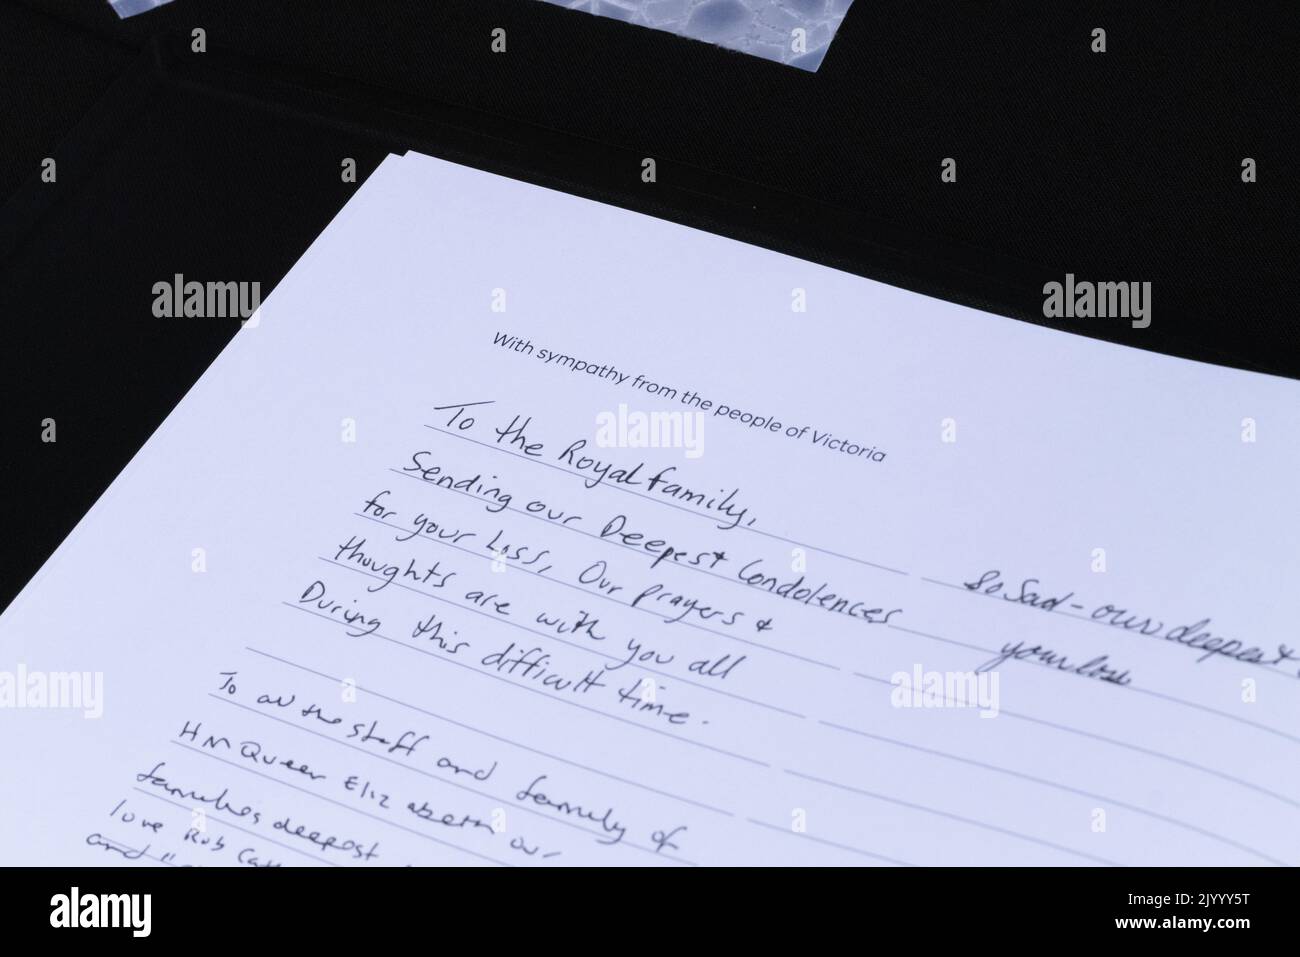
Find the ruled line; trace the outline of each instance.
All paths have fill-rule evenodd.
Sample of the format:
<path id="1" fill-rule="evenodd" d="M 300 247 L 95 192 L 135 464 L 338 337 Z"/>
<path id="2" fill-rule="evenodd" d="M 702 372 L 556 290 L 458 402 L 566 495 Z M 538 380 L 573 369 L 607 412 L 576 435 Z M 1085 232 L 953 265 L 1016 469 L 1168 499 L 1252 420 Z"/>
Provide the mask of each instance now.
<path id="1" fill-rule="evenodd" d="M 771 824 L 755 818 L 746 818 L 748 822 L 763 828 L 804 840 L 810 841 L 895 865 L 909 867 L 916 866 L 907 862 L 865 849 L 813 836 L 804 832 L 795 832 L 788 826 L 783 827 Z"/>
<path id="2" fill-rule="evenodd" d="M 473 857 L 506 867 L 514 865 L 485 854 L 465 848 L 427 833 L 402 825 L 364 810 L 347 804 L 223 758 L 212 752 L 193 747 L 174 739 L 169 742 L 183 749 L 212 759 L 295 791 L 311 796 L 349 812 L 369 818 L 385 825 L 414 835 Z"/>
<path id="3" fill-rule="evenodd" d="M 708 634 L 816 665 L 833 670 L 842 670 L 836 665 L 706 627 L 697 623 L 665 616 L 649 607 L 634 606 L 629 603 L 621 602 L 602 592 L 586 589 L 578 585 L 545 575 L 541 571 L 516 564 L 506 566 L 533 575 L 545 581 L 575 590 L 585 597 L 594 597 L 609 601 L 620 607 L 649 614 L 668 624 L 679 624 L 698 629 Z M 477 550 L 434 539 L 424 540 L 466 553 L 476 559 L 491 562 L 495 560 L 492 554 L 483 554 Z M 445 601 L 457 607 L 480 614 L 487 614 L 479 610 L 427 593 L 393 580 L 390 584 L 399 584 L 419 594 Z M 412 530 L 360 513 L 353 513 L 357 516 L 393 530 L 408 531 Z M 355 566 L 351 566 L 321 557 L 322 561 L 327 561 L 357 570 Z M 372 576 L 379 580 L 388 581 L 381 576 Z M 499 616 L 486 615 L 494 620 Z M 789 714 L 798 713 L 777 709 Z"/>
<path id="4" fill-rule="evenodd" d="M 795 711 L 699 682 L 638 663 L 634 665 L 615 655 L 608 654 L 594 647 L 570 641 L 558 635 L 530 628 L 523 624 L 504 617 L 492 615 L 435 595 L 411 589 L 421 596 L 444 601 L 462 610 L 475 612 L 491 620 L 512 626 L 534 637 L 554 642 L 606 660 L 620 662 L 623 667 L 612 669 L 606 668 L 605 674 L 612 674 L 628 667 L 630 674 L 645 672 L 706 691 L 799 719 L 804 719 L 808 716 Z M 375 636 L 410 650 L 444 660 L 452 660 L 427 650 L 373 631 L 355 637 Z M 296 610 L 304 611 L 340 625 L 348 626 L 347 622 L 335 619 L 288 601 L 280 602 Z M 378 580 L 385 580 L 354 568 L 353 570 Z"/>
<path id="5" fill-rule="evenodd" d="M 488 513 L 494 515 L 504 511 L 530 518 L 543 523 L 546 527 L 562 529 L 616 548 L 628 550 L 646 559 L 656 559 L 657 555 L 647 549 L 616 540 L 616 535 L 605 536 L 567 523 L 548 520 L 545 516 L 523 509 L 508 506 Z M 790 602 L 772 592 L 751 585 L 739 578 L 721 574 L 697 564 L 684 564 L 673 561 L 664 563 L 652 561 L 652 570 L 660 564 L 702 574 L 740 587 L 752 595 L 765 595 L 779 600 L 782 606 L 787 606 Z M 468 492 L 434 482 L 428 482 L 413 474 L 394 467 L 388 467 L 388 471 L 426 487 L 462 496 L 481 505 L 484 500 Z M 358 517 L 371 518 L 367 513 L 356 512 Z M 419 532 L 411 537 L 424 537 Z M 403 543 L 411 539 L 396 539 Z M 697 554 L 708 551 L 701 548 Z"/>
<path id="6" fill-rule="evenodd" d="M 454 779 L 441 776 L 415 766 L 312 729 L 274 714 L 234 700 L 230 696 L 209 692 L 209 697 L 329 742 L 389 764 L 446 786 L 462 790 L 488 800 L 499 806 L 515 807 L 549 823 L 567 827 L 590 837 L 596 838 L 608 836 L 602 832 L 594 831 L 576 822 L 548 815 L 544 812 L 515 801 L 502 798 Z M 648 853 L 655 857 L 695 867 L 695 862 L 657 851 L 653 848 L 635 843 L 624 838 L 613 845 L 603 842 L 597 842 L 610 846 L 624 847 Z"/>
<path id="7" fill-rule="evenodd" d="M 318 862 L 327 866 L 335 867 L 342 866 L 338 863 L 318 857 L 300 848 L 296 848 L 228 821 L 214 814 L 204 814 L 205 820 L 217 823 L 243 833 L 257 839 Z M 166 798 L 161 795 L 141 788 L 137 786 L 132 789 L 141 794 L 155 799 L 189 813 L 193 814 L 194 808 Z M 199 851 L 208 851 L 206 845 L 195 845 Z"/>
<path id="8" fill-rule="evenodd" d="M 926 583 L 945 587 L 969 594 L 1001 601 L 1005 605 L 1014 605 L 1039 612 L 1046 617 L 1063 617 L 1103 627 L 1110 633 L 1145 638 L 1166 643 L 1172 643 L 1160 634 L 1145 633 L 1140 629 L 1108 624 L 1104 621 L 1058 606 L 1046 609 L 1010 599 L 1001 594 L 993 594 L 940 580 L 921 576 L 921 580 Z M 1276 665 L 1254 665 L 1258 672 L 1296 681 L 1300 673 L 1291 673 Z M 1193 651 L 1206 651 L 1206 649 L 1184 645 Z M 1235 659 L 1226 658 L 1239 664 L 1253 664 Z M 1227 658 L 1214 652 L 1211 657 Z M 1143 619 L 1149 621 L 1153 620 L 1150 615 Z M 1297 742 L 1300 738 L 1291 738 Z M 1161 619 L 1162 631 L 1164 623 Z"/>
<path id="9" fill-rule="evenodd" d="M 910 574 L 900 569 L 866 560 L 786 537 L 751 526 L 737 525 L 732 528 L 749 532 L 788 544 L 815 551 L 861 565 L 903 576 Z M 426 423 L 424 427 L 433 431 L 503 453 L 511 457 L 534 463 L 583 480 L 585 488 L 589 476 L 537 458 L 519 454 L 497 445 L 488 443 Z M 658 499 L 625 487 L 601 482 L 597 487 L 608 487 L 660 505 L 666 506 L 696 517 L 706 519 L 716 526 L 717 522 L 714 517 L 662 499 Z"/>
<path id="10" fill-rule="evenodd" d="M 1300 743 L 1300 737 L 1269 725 L 1203 704 L 1142 687 L 1131 683 L 1122 685 L 1111 681 L 1101 681 L 1093 683 L 1106 685 L 1109 687 L 1145 695 L 1164 701 L 1207 713 L 1278 736 L 1293 743 Z M 891 624 L 887 627 L 920 637 L 985 653 L 998 657 L 1003 653 L 999 650 L 966 643 L 943 637 L 935 634 Z M 1049 665 L 1038 668 L 1049 670 L 1061 670 Z M 1021 662 L 1012 657 L 1009 661 L 1033 665 L 1028 661 Z"/>
<path id="11" fill-rule="evenodd" d="M 735 817 L 733 812 L 613 774 L 609 772 L 560 756 L 476 727 L 362 686 L 356 685 L 359 690 L 378 698 L 446 723 L 537 755 L 625 784 L 687 804 L 730 817 Z M 342 679 L 246 645 L 245 650 L 296 669 L 330 681 L 338 686 Z"/>
<path id="12" fill-rule="evenodd" d="M 823 720 L 820 724 L 841 731 L 909 750 L 958 762 L 1106 803 L 1182 828 L 1233 847 L 1274 865 L 1287 866 L 1285 862 L 1226 836 L 1171 816 L 1114 798 L 1019 771 L 936 749 L 926 747 L 902 740 Z"/>
<path id="13" fill-rule="evenodd" d="M 510 687 L 536 694 L 548 701 L 573 707 L 640 730 L 717 753 L 763 767 L 771 766 L 766 762 L 702 742 L 676 735 L 659 728 L 654 728 L 567 698 L 563 698 L 509 679 L 502 675 L 492 673 L 454 659 L 433 655 L 436 659 L 465 669 L 471 673 L 500 682 Z M 436 597 L 422 592 L 416 592 L 427 597 Z M 362 574 L 367 574 L 356 569 L 351 569 Z M 284 602 L 288 607 L 297 608 Z"/>
<path id="14" fill-rule="evenodd" d="M 785 769 L 787 774 L 835 789 L 966 824 L 1052 849 L 1069 855 L 1109 866 L 1120 866 L 1117 862 L 1008 828 L 933 807 L 792 770 Z"/>
<path id="15" fill-rule="evenodd" d="M 124 860 L 131 862 L 135 862 L 142 859 L 152 861 L 170 867 L 182 866 L 173 861 L 147 853 L 153 843 L 146 844 L 143 849 L 136 848 L 126 843 L 109 838 L 100 831 L 96 831 L 81 840 L 84 845 L 106 851 L 111 849 L 122 855 Z M 101 844 L 90 844 L 88 839 L 92 836 L 97 836 L 104 841 L 110 841 L 113 846 L 108 848 Z M 128 857 L 127 853 L 134 856 Z"/>
<path id="16" fill-rule="evenodd" d="M 1077 728 L 1035 717 L 1003 708 L 999 708 L 998 714 L 1026 721 L 1099 741 L 1178 764 L 1228 781 L 1263 794 L 1299 809 L 1300 802 L 1263 787 L 1213 768 L 1201 765 L 1163 752 Z M 893 682 L 882 677 L 853 671 L 855 677 L 895 687 Z"/>

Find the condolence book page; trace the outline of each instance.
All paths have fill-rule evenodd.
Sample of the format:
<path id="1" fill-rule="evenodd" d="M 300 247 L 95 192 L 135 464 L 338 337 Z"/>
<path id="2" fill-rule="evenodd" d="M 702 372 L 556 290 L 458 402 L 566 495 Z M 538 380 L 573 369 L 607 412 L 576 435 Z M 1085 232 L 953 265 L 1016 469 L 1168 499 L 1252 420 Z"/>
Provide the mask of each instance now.
<path id="1" fill-rule="evenodd" d="M 1300 606 L 1299 573 L 1300 384 L 1146 353 L 981 313 L 700 231 L 414 154 L 389 158 L 304 256 L 0 620 L 0 740 L 11 767 L 0 800 L 0 855 L 7 864 L 201 865 L 1300 864 Z"/>

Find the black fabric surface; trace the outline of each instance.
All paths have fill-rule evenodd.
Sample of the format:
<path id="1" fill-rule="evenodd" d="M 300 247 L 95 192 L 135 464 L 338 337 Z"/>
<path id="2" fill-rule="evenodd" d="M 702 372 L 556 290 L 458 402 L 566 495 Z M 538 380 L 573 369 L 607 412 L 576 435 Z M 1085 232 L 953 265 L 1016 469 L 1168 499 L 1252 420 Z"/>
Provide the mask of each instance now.
<path id="1" fill-rule="evenodd" d="M 6 362 L 0 432 L 4 447 L 0 607 L 17 593 L 236 331 L 235 321 L 162 322 L 151 315 L 152 283 L 174 275 L 261 282 L 268 293 L 357 187 L 339 181 L 340 158 L 356 157 L 363 178 L 388 151 L 415 148 L 735 236 L 939 296 L 1042 324 L 1042 284 L 1071 272 L 1084 279 L 1152 282 L 1153 322 L 1145 331 L 1118 320 L 1057 321 L 1059 328 L 1191 358 L 1300 378 L 1300 336 L 1293 320 L 1300 235 L 1296 179 L 1298 19 L 1295 4 L 912 3 L 858 0 L 815 75 L 686 40 L 525 0 L 315 0 L 309 4 L 184 0 L 123 22 L 100 0 L 0 0 L 0 313 Z M 58 184 L 39 183 L 40 161 L 58 160 Z M 642 184 L 640 159 L 658 160 L 659 183 Z M 191 28 L 207 30 L 208 53 L 189 52 Z M 1107 29 L 1108 53 L 1090 53 L 1090 30 Z M 957 158 L 958 182 L 940 182 L 940 159 Z M 507 29 L 508 53 L 491 53 L 490 30 Z M 58 443 L 39 442 L 43 418 L 57 420 Z M 1258 183 L 1241 183 L 1244 156 L 1258 161 Z"/>

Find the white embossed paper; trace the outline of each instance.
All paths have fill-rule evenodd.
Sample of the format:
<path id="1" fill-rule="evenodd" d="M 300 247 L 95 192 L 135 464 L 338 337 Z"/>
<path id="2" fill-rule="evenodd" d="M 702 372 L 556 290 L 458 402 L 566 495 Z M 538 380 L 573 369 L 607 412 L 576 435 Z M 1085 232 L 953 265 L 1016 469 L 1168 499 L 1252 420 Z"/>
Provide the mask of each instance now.
<path id="1" fill-rule="evenodd" d="M 664 31 L 812 71 L 819 68 L 853 0 L 543 0 L 549 3 Z"/>
<path id="2" fill-rule="evenodd" d="M 111 6 L 120 19 L 128 18 L 148 11 L 171 2 L 171 0 L 109 0 Z"/>

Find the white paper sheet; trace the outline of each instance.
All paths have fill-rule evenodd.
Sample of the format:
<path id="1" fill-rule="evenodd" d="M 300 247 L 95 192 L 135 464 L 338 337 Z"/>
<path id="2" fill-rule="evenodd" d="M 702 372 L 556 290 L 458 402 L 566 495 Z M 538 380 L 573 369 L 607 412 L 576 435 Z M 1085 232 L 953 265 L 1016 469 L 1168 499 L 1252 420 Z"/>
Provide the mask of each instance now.
<path id="1" fill-rule="evenodd" d="M 544 0 L 552 4 L 663 31 L 814 72 L 819 68 L 853 0 Z"/>
<path id="2" fill-rule="evenodd" d="M 172 0 L 109 0 L 111 6 L 120 19 L 124 19 L 144 13 L 170 2 Z"/>
<path id="3" fill-rule="evenodd" d="M 420 156 L 390 158 L 318 240 L 0 620 L 0 740 L 11 768 L 0 801 L 0 860 L 9 864 L 269 865 L 1112 864 L 1288 864 L 1300 862 L 1298 681 L 1300 385 L 1135 351 L 976 312 L 701 232 Z M 649 412 L 673 442 L 647 448 Z"/>

